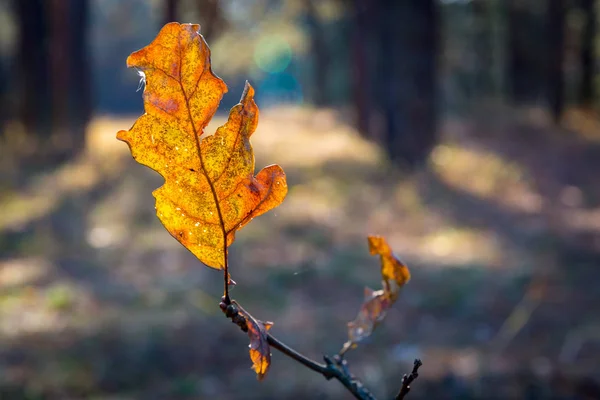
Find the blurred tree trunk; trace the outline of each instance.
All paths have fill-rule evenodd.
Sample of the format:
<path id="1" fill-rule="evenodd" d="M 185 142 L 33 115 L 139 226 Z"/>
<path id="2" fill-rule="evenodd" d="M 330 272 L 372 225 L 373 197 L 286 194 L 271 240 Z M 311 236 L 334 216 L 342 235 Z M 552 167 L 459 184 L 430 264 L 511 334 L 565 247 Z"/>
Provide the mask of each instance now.
<path id="1" fill-rule="evenodd" d="M 382 145 L 387 145 L 388 140 L 397 130 L 397 123 L 395 115 L 398 106 L 398 102 L 394 86 L 396 79 L 394 72 L 395 71 L 394 48 L 394 40 L 396 33 L 394 27 L 392 11 L 393 0 L 377 0 L 377 20 L 380 22 L 377 30 L 377 42 L 379 47 L 376 59 L 376 71 L 373 75 L 376 83 L 376 102 L 382 116 L 383 130 L 378 138 Z"/>
<path id="2" fill-rule="evenodd" d="M 50 117 L 51 111 L 49 61 L 47 45 L 49 32 L 46 16 L 45 0 L 13 0 L 18 21 L 18 29 L 19 37 L 17 62 L 15 74 L 17 78 L 16 92 L 21 96 L 18 101 L 17 112 L 18 117 L 22 122 L 27 132 L 39 138 L 46 138 L 50 136 Z"/>
<path id="3" fill-rule="evenodd" d="M 384 95 L 382 99 L 386 126 L 384 133 L 383 144 L 392 160 L 402 166 L 413 168 L 425 161 L 436 140 L 437 117 L 436 92 L 438 29 L 438 18 L 435 0 L 404 1 L 380 0 L 381 25 L 379 42 L 381 46 L 380 58 L 381 66 L 379 77 L 380 92 Z"/>
<path id="4" fill-rule="evenodd" d="M 324 30 L 315 6 L 314 0 L 305 0 L 304 3 L 306 11 L 306 19 L 310 34 L 311 51 L 313 60 L 313 75 L 314 79 L 313 86 L 313 101 L 316 106 L 325 106 L 328 102 L 328 87 L 330 60 Z"/>
<path id="5" fill-rule="evenodd" d="M 213 38 L 226 28 L 227 21 L 219 4 L 219 0 L 197 0 L 196 3 L 199 15 L 199 22 L 201 26 L 201 32 L 206 41 L 210 43 Z"/>
<path id="6" fill-rule="evenodd" d="M 41 165 L 60 162 L 83 148 L 85 140 L 85 128 L 90 116 L 90 67 L 87 55 L 88 0 L 15 0 L 15 8 L 19 23 L 19 45 L 17 69 L 18 85 L 16 92 L 22 96 L 19 102 L 18 115 L 28 132 L 38 138 L 38 145 L 33 162 Z"/>
<path id="7" fill-rule="evenodd" d="M 50 59 L 52 103 L 52 129 L 53 139 L 51 148 L 54 154 L 54 161 L 58 162 L 62 161 L 83 149 L 85 142 L 85 130 L 91 114 L 90 93 L 90 67 L 87 53 L 88 43 L 87 39 L 88 17 L 88 0 L 51 0 L 49 13 L 50 25 Z"/>
<path id="8" fill-rule="evenodd" d="M 69 33 L 70 25 L 73 21 L 69 18 L 70 10 L 70 0 L 51 0 L 46 2 L 49 4 L 48 16 L 50 29 L 49 41 L 50 53 L 51 98 L 52 122 L 51 126 L 53 134 L 59 133 L 61 145 L 66 145 L 65 140 L 69 139 L 67 133 L 69 130 L 69 86 L 71 70 L 69 60 L 71 49 L 69 45 L 70 38 Z"/>
<path id="9" fill-rule="evenodd" d="M 486 98 L 492 94 L 493 67 L 492 63 L 493 55 L 493 46 L 492 29 L 490 21 L 490 5 L 488 0 L 473 0 L 471 3 L 471 8 L 473 19 L 473 49 L 476 62 L 474 74 L 475 75 L 473 84 L 474 88 L 474 100 L 478 101 L 482 98 Z"/>
<path id="10" fill-rule="evenodd" d="M 85 138 L 85 131 L 91 117 L 92 111 L 91 80 L 92 82 L 90 55 L 88 52 L 89 46 L 89 0 L 71 0 L 70 6 L 71 10 L 70 15 L 71 19 L 70 34 L 70 88 L 69 92 L 70 100 L 69 104 L 72 136 L 76 137 L 75 146 L 79 150 L 83 147 Z"/>
<path id="11" fill-rule="evenodd" d="M 356 117 L 356 128 L 363 137 L 370 137 L 369 126 L 370 119 L 368 63 L 368 54 L 367 49 L 369 37 L 367 36 L 371 29 L 370 23 L 372 22 L 370 16 L 371 8 L 366 0 L 353 0 L 354 12 L 353 30 L 351 40 L 352 55 L 353 59 L 352 66 L 352 78 L 354 110 Z"/>
<path id="12" fill-rule="evenodd" d="M 165 0 L 164 9 L 164 24 L 171 22 L 175 22 L 178 21 L 177 16 L 178 0 Z"/>
<path id="13" fill-rule="evenodd" d="M 182 22 L 180 23 L 192 22 L 200 24 L 200 31 L 205 40 L 210 43 L 212 38 L 226 27 L 226 20 L 218 0 L 194 0 L 192 3 L 184 2 L 183 6 L 191 7 L 194 9 L 187 8 L 181 9 L 181 2 L 178 0 L 165 0 L 164 5 L 164 23 L 175 22 Z M 187 12 L 191 12 L 195 16 L 197 11 L 198 20 L 194 21 L 181 21 L 181 15 L 187 15 Z"/>
<path id="14" fill-rule="evenodd" d="M 521 76 L 524 62 L 522 59 L 519 47 L 520 32 L 522 21 L 522 14 L 521 10 L 517 8 L 516 0 L 507 0 L 508 4 L 508 26 L 509 24 L 507 43 L 509 57 L 507 65 L 507 75 L 510 80 L 510 94 L 513 101 L 519 103 L 524 96 L 521 81 Z"/>
<path id="15" fill-rule="evenodd" d="M 552 43 L 547 36 L 548 31 L 546 22 L 548 18 L 544 18 L 546 2 L 534 0 L 508 0 L 508 51 L 507 76 L 509 80 L 510 92 L 513 102 L 519 104 L 538 101 L 542 97 L 547 96 L 547 83 L 544 78 L 546 75 L 548 58 L 546 49 Z"/>
<path id="16" fill-rule="evenodd" d="M 581 55 L 581 65 L 582 73 L 578 97 L 578 101 L 580 105 L 587 107 L 592 107 L 595 99 L 595 91 L 594 78 L 596 65 L 595 56 L 595 45 L 594 41 L 596 36 L 597 25 L 594 0 L 581 0 L 581 6 L 585 16 L 585 26 L 583 31 Z"/>
<path id="17" fill-rule="evenodd" d="M 3 59 L 0 59 L 0 136 L 4 135 L 4 127 L 8 119 L 8 117 L 11 113 L 13 111 L 9 101 L 9 74 Z"/>
<path id="18" fill-rule="evenodd" d="M 492 32 L 491 35 L 492 56 L 491 67 L 493 91 L 496 97 L 502 100 L 506 100 L 507 96 L 507 76 L 505 67 L 507 60 L 507 49 L 504 44 L 507 36 L 507 14 L 508 8 L 505 0 L 489 0 L 490 23 Z"/>
<path id="19" fill-rule="evenodd" d="M 548 0 L 547 19 L 547 40 L 546 44 L 547 52 L 547 65 L 548 69 L 546 87 L 547 99 L 554 121 L 559 123 L 564 106 L 564 73 L 563 68 L 565 48 L 565 25 L 566 7 L 565 0 Z"/>
<path id="20" fill-rule="evenodd" d="M 507 74 L 510 80 L 510 89 L 512 100 L 518 104 L 526 101 L 530 92 L 531 66 L 528 62 L 526 54 L 527 49 L 523 49 L 524 45 L 523 38 L 527 36 L 527 27 L 530 22 L 524 4 L 519 2 L 519 0 L 508 0 L 509 4 L 508 19 L 509 24 L 508 41 L 508 51 L 509 57 L 508 70 Z"/>

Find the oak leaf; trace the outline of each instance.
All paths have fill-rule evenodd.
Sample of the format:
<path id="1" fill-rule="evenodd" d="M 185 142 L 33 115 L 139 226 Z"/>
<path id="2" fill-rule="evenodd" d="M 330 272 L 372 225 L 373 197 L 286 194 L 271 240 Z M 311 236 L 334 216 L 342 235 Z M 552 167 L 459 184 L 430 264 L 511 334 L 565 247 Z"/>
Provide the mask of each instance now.
<path id="1" fill-rule="evenodd" d="M 271 322 L 264 322 L 256 319 L 242 308 L 239 304 L 236 304 L 239 314 L 245 318 L 248 331 L 248 335 L 250 339 L 250 348 L 249 353 L 253 364 L 252 369 L 256 372 L 258 380 L 262 380 L 266 374 L 271 363 L 271 358 L 270 347 L 268 343 L 268 336 L 267 331 L 272 327 L 273 323 Z"/>
<path id="2" fill-rule="evenodd" d="M 127 143 L 135 160 L 158 172 L 165 180 L 164 184 L 153 192 L 158 217 L 170 234 L 210 268 L 222 269 L 226 266 L 227 248 L 234 240 L 235 232 L 255 217 L 279 205 L 287 193 L 285 173 L 278 165 L 266 166 L 255 176 L 254 154 L 249 140 L 257 126 L 259 111 L 254 101 L 254 89 L 247 83 L 239 104 L 231 109 L 228 121 L 211 136 L 204 135 L 204 130 L 216 111 L 223 95 L 227 90 L 225 83 L 211 71 L 210 49 L 199 32 L 199 25 L 171 23 L 165 25 L 151 44 L 127 57 L 127 66 L 137 68 L 147 82 L 143 94 L 145 114 L 138 118 L 130 130 L 118 132 L 117 138 Z"/>

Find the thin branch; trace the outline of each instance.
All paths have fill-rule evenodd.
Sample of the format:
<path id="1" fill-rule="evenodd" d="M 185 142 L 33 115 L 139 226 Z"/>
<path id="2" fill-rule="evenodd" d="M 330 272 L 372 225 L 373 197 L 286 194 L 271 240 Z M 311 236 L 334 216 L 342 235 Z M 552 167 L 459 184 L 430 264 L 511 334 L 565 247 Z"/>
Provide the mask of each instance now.
<path id="1" fill-rule="evenodd" d="M 344 343 L 342 348 L 338 354 L 339 357 L 343 358 L 345 354 L 348 350 L 352 349 L 353 345 L 353 342 L 349 341 L 348 341 Z"/>
<path id="2" fill-rule="evenodd" d="M 333 359 L 328 356 L 324 356 L 325 364 L 318 363 L 303 355 L 281 342 L 270 334 L 268 334 L 268 341 L 271 346 L 291 358 L 312 370 L 321 374 L 328 380 L 335 378 L 341 383 L 353 394 L 356 399 L 363 400 L 377 400 L 364 385 L 355 377 L 349 372 L 346 360 L 336 355 Z"/>
<path id="3" fill-rule="evenodd" d="M 310 369 L 322 375 L 328 380 L 332 379 L 336 379 L 345 386 L 354 397 L 359 400 L 377 400 L 365 386 L 364 386 L 360 380 L 350 373 L 347 362 L 344 358 L 339 355 L 332 357 L 324 356 L 325 364 L 319 363 L 307 357 L 288 346 L 267 332 L 267 340 L 270 346 Z M 238 306 L 236 302 L 228 299 L 224 296 L 221 300 L 220 307 L 227 317 L 234 323 L 240 327 L 244 333 L 248 331 L 247 321 L 238 311 Z M 405 394 L 410 390 L 409 384 L 418 376 L 417 370 L 422 364 L 420 360 L 415 360 L 415 367 L 409 377 L 404 376 L 401 390 L 395 400 L 403 399 Z"/>
<path id="4" fill-rule="evenodd" d="M 423 365 L 420 359 L 415 359 L 413 369 L 410 375 L 404 375 L 402 381 L 402 386 L 398 394 L 396 395 L 395 400 L 403 400 L 410 390 L 410 385 L 418 376 L 418 369 Z"/>
<path id="5" fill-rule="evenodd" d="M 376 400 L 376 399 L 367 388 L 363 385 L 361 381 L 349 372 L 347 361 L 340 357 L 334 355 L 333 360 L 329 356 L 324 356 L 327 366 L 332 368 L 335 373 L 334 377 L 344 385 L 357 399 L 368 400 Z"/>
<path id="6" fill-rule="evenodd" d="M 308 368 L 323 375 L 327 380 L 331 379 L 334 375 L 328 370 L 326 365 L 321 364 L 303 355 L 280 341 L 268 332 L 267 338 L 268 342 L 271 347 L 276 349 L 285 355 L 289 357 L 302 364 Z"/>

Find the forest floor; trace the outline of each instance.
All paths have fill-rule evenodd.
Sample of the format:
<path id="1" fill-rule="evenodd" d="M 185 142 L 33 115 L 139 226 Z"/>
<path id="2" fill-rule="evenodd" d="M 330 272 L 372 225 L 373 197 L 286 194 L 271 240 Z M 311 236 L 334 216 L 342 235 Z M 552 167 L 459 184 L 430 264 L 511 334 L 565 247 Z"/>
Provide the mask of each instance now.
<path id="1" fill-rule="evenodd" d="M 600 182 L 600 121 L 581 112 L 569 112 L 561 129 L 554 128 L 535 109 L 522 114 L 481 111 L 482 118 L 444 120 L 441 139 L 424 169 L 408 175 L 388 164 L 379 148 L 361 138 L 336 111 L 294 108 L 266 109 L 253 140 L 258 167 L 278 162 L 288 174 L 289 193 L 282 206 L 253 221 L 238 233 L 230 254 L 234 297 L 258 318 L 274 321 L 273 334 L 314 359 L 337 352 L 346 338 L 346 323 L 354 318 L 362 300 L 363 286 L 379 286 L 379 261 L 368 253 L 366 235 L 383 234 L 414 275 L 394 308 L 369 341 L 347 355 L 352 369 L 380 399 L 392 398 L 415 357 L 425 362 L 410 399 L 545 399 L 598 398 L 600 346 Z M 93 398 L 343 399 L 348 397 L 339 383 L 329 382 L 275 352 L 272 368 L 264 381 L 257 384 L 247 353 L 248 338 L 224 318 L 217 305 L 222 291 L 222 274 L 203 266 L 165 231 L 154 214 L 153 190 L 162 184 L 160 176 L 133 161 L 125 144 L 114 139 L 117 130 L 130 128 L 133 119 L 97 117 L 90 126 L 86 150 L 60 166 L 33 174 L 4 162 L 0 190 L 0 399 Z M 217 117 L 208 131 L 224 121 Z"/>

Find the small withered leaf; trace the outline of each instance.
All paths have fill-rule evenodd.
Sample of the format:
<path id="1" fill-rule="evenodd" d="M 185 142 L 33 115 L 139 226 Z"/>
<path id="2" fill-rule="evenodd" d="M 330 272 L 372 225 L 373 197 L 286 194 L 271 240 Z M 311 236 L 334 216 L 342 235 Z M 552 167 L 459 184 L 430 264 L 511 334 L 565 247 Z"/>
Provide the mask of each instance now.
<path id="1" fill-rule="evenodd" d="M 258 320 L 253 317 L 240 306 L 236 304 L 240 315 L 244 317 L 246 321 L 248 329 L 248 335 L 250 339 L 250 348 L 249 352 L 251 360 L 253 364 L 252 369 L 256 372 L 258 380 L 262 380 L 266 374 L 271 363 L 271 355 L 267 337 L 267 331 L 272 327 L 273 323 L 271 322 L 265 322 Z"/>
<path id="2" fill-rule="evenodd" d="M 340 353 L 343 354 L 348 350 L 356 347 L 356 344 L 370 336 L 377 325 L 386 317 L 387 313 L 397 299 L 400 288 L 410 280 L 410 273 L 407 267 L 394 254 L 384 238 L 379 236 L 368 236 L 369 251 L 373 255 L 380 255 L 381 270 L 383 289 L 375 291 L 369 288 L 365 288 L 364 300 L 356 318 L 348 324 L 348 340 L 344 345 Z"/>
<path id="3" fill-rule="evenodd" d="M 384 281 L 384 289 L 391 297 L 396 297 L 398 293 L 398 289 L 409 281 L 411 276 L 408 268 L 399 258 L 394 255 L 392 250 L 385 239 L 379 236 L 369 236 L 368 238 L 369 250 L 371 255 L 380 255 L 382 277 Z"/>
<path id="4" fill-rule="evenodd" d="M 371 335 L 376 325 L 382 321 L 393 304 L 393 300 L 382 290 L 374 291 L 369 288 L 365 288 L 365 296 L 364 301 L 357 316 L 354 321 L 348 323 L 348 335 L 350 343 L 358 343 Z"/>
<path id="5" fill-rule="evenodd" d="M 118 132 L 117 138 L 127 143 L 135 160 L 158 172 L 165 180 L 164 185 L 154 191 L 157 215 L 170 234 L 210 268 L 224 269 L 227 248 L 234 240 L 235 232 L 251 220 L 277 206 L 282 202 L 287 192 L 285 172 L 277 165 L 266 166 L 255 176 L 254 156 L 250 141 L 258 122 L 259 111 L 254 99 L 254 89 L 247 83 L 239 104 L 232 108 L 227 122 L 211 136 L 204 136 L 204 130 L 216 111 L 223 95 L 227 90 L 225 83 L 211 71 L 210 51 L 196 24 L 169 23 L 165 25 L 151 44 L 127 57 L 127 66 L 136 68 L 145 76 L 144 102 L 145 114 L 138 118 L 130 130 Z"/>

